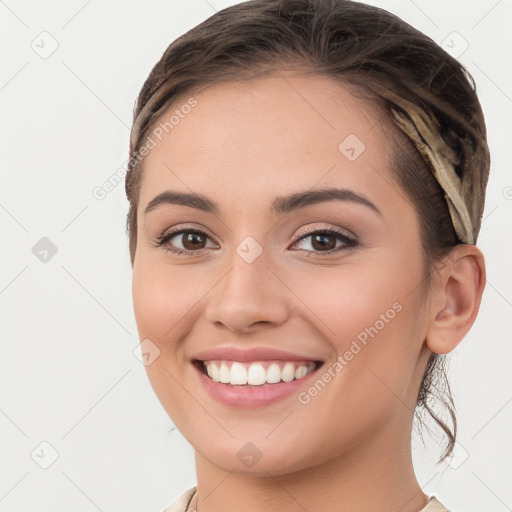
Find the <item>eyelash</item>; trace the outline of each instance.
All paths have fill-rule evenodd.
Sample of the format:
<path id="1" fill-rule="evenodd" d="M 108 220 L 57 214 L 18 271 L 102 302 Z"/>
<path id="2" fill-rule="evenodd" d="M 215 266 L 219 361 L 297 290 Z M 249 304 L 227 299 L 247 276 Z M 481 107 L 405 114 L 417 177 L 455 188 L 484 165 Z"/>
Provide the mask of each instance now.
<path id="1" fill-rule="evenodd" d="M 326 234 L 335 236 L 337 240 L 341 240 L 344 244 L 343 246 L 326 251 L 308 251 L 309 253 L 317 255 L 326 256 L 345 250 L 353 250 L 359 243 L 356 239 L 349 236 L 340 230 L 333 228 L 327 228 L 323 229 L 316 229 L 303 234 L 291 245 L 294 245 L 300 241 L 313 235 L 320 234 Z M 153 242 L 155 246 L 161 248 L 165 251 L 178 255 L 195 255 L 203 249 L 193 251 L 173 248 L 166 243 L 177 235 L 188 233 L 193 233 L 201 235 L 211 239 L 207 234 L 199 230 L 191 228 L 183 228 L 158 236 Z"/>

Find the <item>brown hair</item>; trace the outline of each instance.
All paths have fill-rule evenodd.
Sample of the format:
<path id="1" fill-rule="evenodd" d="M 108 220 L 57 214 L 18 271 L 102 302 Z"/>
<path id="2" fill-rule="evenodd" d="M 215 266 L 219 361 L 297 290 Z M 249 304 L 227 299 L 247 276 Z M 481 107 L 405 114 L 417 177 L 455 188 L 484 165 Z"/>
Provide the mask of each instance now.
<path id="1" fill-rule="evenodd" d="M 137 211 L 145 143 L 158 120 L 180 99 L 218 83 L 249 79 L 278 69 L 293 68 L 333 79 L 374 104 L 385 115 L 384 122 L 388 123 L 395 94 L 431 111 L 440 125 L 440 136 L 460 155 L 456 173 L 462 177 L 470 159 L 476 169 L 474 186 L 480 190 L 475 236 L 479 232 L 490 162 L 484 117 L 477 97 L 474 80 L 466 69 L 431 39 L 396 16 L 380 8 L 346 0 L 250 0 L 218 12 L 174 41 L 151 71 L 140 92 L 134 112 L 128 167 L 125 186 L 130 205 L 126 224 L 132 265 L 134 261 L 137 242 Z M 443 192 L 428 166 L 410 140 L 396 126 L 389 134 L 394 157 L 391 171 L 419 212 L 425 268 L 425 284 L 430 285 L 435 265 L 458 243 Z M 440 462 L 453 451 L 457 428 L 454 405 L 445 371 L 445 356 L 431 354 L 417 398 L 416 416 L 422 422 L 422 413 L 428 413 L 448 437 Z M 439 405 L 445 408 L 450 418 L 451 428 L 437 409 Z"/>

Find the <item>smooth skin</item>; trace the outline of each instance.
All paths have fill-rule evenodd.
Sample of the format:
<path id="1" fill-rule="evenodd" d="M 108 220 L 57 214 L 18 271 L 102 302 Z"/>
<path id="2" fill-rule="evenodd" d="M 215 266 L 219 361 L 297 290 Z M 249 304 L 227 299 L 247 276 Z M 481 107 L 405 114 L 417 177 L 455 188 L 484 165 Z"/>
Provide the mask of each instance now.
<path id="1" fill-rule="evenodd" d="M 420 511 L 428 502 L 414 475 L 411 454 L 411 428 L 418 389 L 431 351 L 444 354 L 453 350 L 469 330 L 477 314 L 485 282 L 484 256 L 476 246 L 457 245 L 440 267 L 430 288 L 425 284 L 418 213 L 390 172 L 391 156 L 386 137 L 390 129 L 370 105 L 330 79 L 283 71 L 248 81 L 215 85 L 194 95 L 197 105 L 145 158 L 138 213 L 138 238 L 133 269 L 133 302 L 140 340 L 149 338 L 162 352 L 146 369 L 151 383 L 166 412 L 195 450 L 199 512 L 313 511 L 332 512 Z M 350 348 L 352 341 L 397 302 L 402 308 L 307 405 L 300 404 L 295 394 L 266 407 L 238 408 L 217 403 L 202 386 L 191 361 L 198 352 L 213 347 L 272 347 L 322 360 L 326 369 Z M 329 187 L 349 189 L 374 204 L 379 211 L 349 199 L 324 201 L 286 214 L 275 214 L 269 210 L 274 197 Z M 220 206 L 218 215 L 184 205 L 162 204 L 145 214 L 145 208 L 154 197 L 167 190 L 205 195 Z M 205 233 L 191 246 L 181 233 L 167 241 L 167 247 L 196 251 L 192 254 L 175 254 L 155 245 L 156 238 L 178 227 L 193 228 Z M 324 242 L 339 251 L 329 254 L 305 230 L 336 228 L 359 241 L 353 248 L 329 234 Z M 250 264 L 235 251 L 248 235 L 254 238 L 264 251 Z M 352 133 L 366 146 L 363 152 L 352 162 L 337 146 Z M 257 447 L 262 458 L 250 469 L 236 455 L 248 441 Z"/>

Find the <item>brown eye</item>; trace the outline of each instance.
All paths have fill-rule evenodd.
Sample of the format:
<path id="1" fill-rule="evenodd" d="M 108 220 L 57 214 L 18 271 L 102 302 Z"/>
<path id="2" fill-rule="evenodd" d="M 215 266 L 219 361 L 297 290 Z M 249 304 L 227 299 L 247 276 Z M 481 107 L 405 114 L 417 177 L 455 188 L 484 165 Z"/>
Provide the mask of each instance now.
<path id="1" fill-rule="evenodd" d="M 343 232 L 336 229 L 318 229 L 300 237 L 294 244 L 294 246 L 299 246 L 299 249 L 305 250 L 313 255 L 327 255 L 354 248 L 358 245 L 358 241 Z"/>
<path id="2" fill-rule="evenodd" d="M 193 229 L 182 229 L 162 235 L 155 240 L 155 245 L 169 252 L 177 254 L 187 254 L 192 255 L 195 253 L 199 253 L 204 249 L 208 248 L 207 243 L 212 240 L 208 235 L 201 231 Z M 216 247 L 213 243 L 208 247 Z"/>
<path id="3" fill-rule="evenodd" d="M 336 236 L 329 234 L 317 234 L 313 235 L 309 235 L 312 237 L 312 241 L 311 246 L 316 250 L 330 250 L 336 248 Z"/>
<path id="4" fill-rule="evenodd" d="M 201 234 L 194 232 L 186 232 L 182 234 L 182 239 L 181 241 L 183 246 L 186 250 L 203 249 L 206 243 L 205 237 Z"/>

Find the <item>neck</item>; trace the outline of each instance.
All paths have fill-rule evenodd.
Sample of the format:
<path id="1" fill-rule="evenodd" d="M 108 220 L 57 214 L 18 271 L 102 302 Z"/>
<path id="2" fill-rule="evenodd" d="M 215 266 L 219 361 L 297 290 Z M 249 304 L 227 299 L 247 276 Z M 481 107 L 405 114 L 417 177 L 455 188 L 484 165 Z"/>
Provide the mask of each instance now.
<path id="1" fill-rule="evenodd" d="M 325 512 L 373 512 L 393 510 L 403 512 L 417 512 L 427 505 L 428 498 L 422 491 L 414 475 L 409 437 L 401 429 L 401 436 L 393 435 L 393 429 L 385 433 L 384 428 L 373 440 L 366 440 L 350 452 L 331 459 L 320 465 L 287 474 L 274 474 L 268 471 L 258 475 L 242 474 L 221 469 L 196 452 L 197 500 L 194 504 L 198 512 L 259 512 L 277 509 L 281 512 L 296 512 L 308 510 L 321 510 Z"/>

